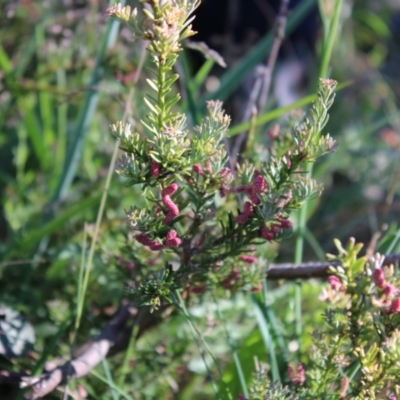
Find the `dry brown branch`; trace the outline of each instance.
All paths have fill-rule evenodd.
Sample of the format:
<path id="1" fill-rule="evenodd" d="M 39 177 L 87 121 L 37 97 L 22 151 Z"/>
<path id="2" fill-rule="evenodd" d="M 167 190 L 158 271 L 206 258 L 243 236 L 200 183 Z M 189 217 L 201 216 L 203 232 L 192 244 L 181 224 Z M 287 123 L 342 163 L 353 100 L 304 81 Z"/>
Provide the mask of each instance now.
<path id="1" fill-rule="evenodd" d="M 84 351 L 78 351 L 79 355 L 75 358 L 41 375 L 32 377 L 22 377 L 21 387 L 31 387 L 30 393 L 25 398 L 31 400 L 38 399 L 53 391 L 60 385 L 70 380 L 84 376 L 104 359 L 112 347 L 118 343 L 126 330 L 128 322 L 134 313 L 133 304 L 125 300 L 112 319 L 95 339 L 90 343 L 85 345 Z M 131 331 L 132 327 L 127 330 Z"/>
<path id="2" fill-rule="evenodd" d="M 338 262 L 308 262 L 310 263 L 294 264 L 289 263 L 283 264 L 270 264 L 267 274 L 267 280 L 278 280 L 282 279 L 287 280 L 316 278 L 323 278 L 328 276 L 328 270 L 330 266 L 336 267 L 341 264 Z M 400 263 L 400 254 L 386 255 L 383 264 L 386 265 L 396 264 Z"/>
<path id="3" fill-rule="evenodd" d="M 161 313 L 155 313 L 151 314 L 148 307 L 144 307 L 139 310 L 135 309 L 132 302 L 124 300 L 109 323 L 104 328 L 98 336 L 84 344 L 73 352 L 71 362 L 61 358 L 52 360 L 46 363 L 45 372 L 38 376 L 31 376 L 26 373 L 18 373 L 6 371 L 0 371 L 0 384 L 8 386 L 9 394 L 3 399 L 8 400 L 15 399 L 18 387 L 25 388 L 29 388 L 29 392 L 24 398 L 28 400 L 33 400 L 41 398 L 50 393 L 69 380 L 78 378 L 86 375 L 107 356 L 111 356 L 126 349 L 129 343 L 134 325 L 138 326 L 137 337 L 141 336 L 146 330 L 150 329 L 159 323 L 161 319 Z M 164 313 L 168 311 L 164 307 L 160 311 Z"/>
<path id="4" fill-rule="evenodd" d="M 274 34 L 274 38 L 271 50 L 266 63 L 257 67 L 254 72 L 254 81 L 247 105 L 241 118 L 241 122 L 248 122 L 253 115 L 262 111 L 267 101 L 271 85 L 272 72 L 273 72 L 281 45 L 284 38 L 287 18 L 289 10 L 289 0 L 281 0 L 280 9 L 275 21 Z M 235 137 L 230 156 L 231 169 L 233 169 L 236 164 L 238 155 L 240 155 L 245 149 L 248 136 L 248 132 L 243 132 Z"/>
<path id="5" fill-rule="evenodd" d="M 263 109 L 267 101 L 271 83 L 272 72 L 274 68 L 282 42 L 284 38 L 288 12 L 289 12 L 289 0 L 281 0 L 279 12 L 276 18 L 275 26 L 274 39 L 269 57 L 267 61 L 264 82 L 257 106 L 259 111 Z"/>
<path id="6" fill-rule="evenodd" d="M 72 360 L 56 359 L 46 363 L 45 372 L 38 376 L 30 376 L 25 373 L 17 373 L 5 371 L 0 371 L 0 383 L 14 387 L 29 388 L 29 392 L 24 398 L 27 400 L 33 400 L 41 398 L 50 393 L 69 380 L 78 378 L 86 375 L 107 356 L 117 353 L 126 349 L 132 334 L 134 324 L 138 327 L 137 335 L 138 337 L 145 331 L 151 328 L 159 323 L 161 318 L 160 313 L 156 313 L 150 314 L 148 307 L 143 307 L 138 311 L 131 302 L 124 300 L 109 323 L 104 328 L 98 336 L 83 345 L 73 352 Z M 162 308 L 160 311 L 164 313 L 169 310 Z M 6 399 L 12 399 L 16 396 L 11 395 Z M 15 389 L 10 392 L 16 395 Z M 133 322 L 133 315 L 135 318 Z"/>

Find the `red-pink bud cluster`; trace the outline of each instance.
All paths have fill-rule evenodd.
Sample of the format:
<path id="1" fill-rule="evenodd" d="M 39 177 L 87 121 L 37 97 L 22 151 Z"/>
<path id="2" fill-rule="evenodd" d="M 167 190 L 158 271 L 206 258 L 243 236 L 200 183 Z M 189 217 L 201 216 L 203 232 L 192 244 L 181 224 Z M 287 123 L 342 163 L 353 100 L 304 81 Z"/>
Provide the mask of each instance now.
<path id="1" fill-rule="evenodd" d="M 270 228 L 267 228 L 264 224 L 261 228 L 261 236 L 267 240 L 271 240 L 275 238 L 277 234 L 281 231 L 281 227 L 278 221 L 270 224 Z"/>
<path id="2" fill-rule="evenodd" d="M 328 278 L 328 283 L 333 291 L 340 291 L 344 289 L 343 283 L 342 282 L 340 278 L 334 275 L 330 275 Z"/>
<path id="3" fill-rule="evenodd" d="M 150 167 L 150 175 L 153 177 L 157 178 L 159 176 L 160 170 L 160 164 L 153 160 L 151 160 Z"/>
<path id="4" fill-rule="evenodd" d="M 134 238 L 137 240 L 137 241 L 145 246 L 150 248 L 151 251 L 157 251 L 162 249 L 163 248 L 163 244 L 151 239 L 150 238 L 148 235 L 139 235 Z"/>
<path id="5" fill-rule="evenodd" d="M 384 303 L 386 304 L 390 303 L 389 308 L 385 312 L 389 314 L 396 314 L 400 312 L 400 298 L 392 299 L 400 292 L 397 288 L 391 284 L 387 283 L 384 272 L 381 268 L 376 268 L 373 273 L 373 280 L 376 286 L 381 289 L 381 293 L 385 296 Z"/>
<path id="6" fill-rule="evenodd" d="M 249 196 L 250 200 L 245 202 L 244 206 L 243 213 L 234 218 L 234 221 L 239 224 L 243 224 L 247 222 L 254 211 L 254 206 L 260 205 L 260 200 L 258 196 L 264 192 L 267 187 L 267 184 L 261 174 L 257 173 L 254 178 L 252 185 L 243 185 L 229 191 L 236 193 L 245 192 Z"/>
<path id="7" fill-rule="evenodd" d="M 212 174 L 213 173 L 211 161 L 208 158 L 206 161 L 206 165 L 205 170 L 208 174 Z"/>
<path id="8" fill-rule="evenodd" d="M 261 174 L 260 173 L 256 173 L 254 178 L 253 181 L 253 190 L 254 192 L 259 194 L 263 192 L 267 187 L 267 184 L 265 180 Z"/>
<path id="9" fill-rule="evenodd" d="M 194 286 L 193 285 L 190 289 L 190 291 L 197 294 L 204 293 L 206 289 L 206 285 L 205 284 L 201 284 L 203 285 Z"/>
<path id="10" fill-rule="evenodd" d="M 255 262 L 257 261 L 257 257 L 246 254 L 240 256 L 240 260 L 246 263 L 250 263 L 250 264 Z"/>
<path id="11" fill-rule="evenodd" d="M 179 213 L 179 209 L 177 205 L 173 202 L 170 196 L 175 193 L 178 189 L 178 185 L 176 183 L 172 183 L 162 190 L 161 194 L 162 196 L 162 201 L 164 205 L 167 209 L 168 211 L 163 221 L 163 224 L 166 224 L 172 221 Z"/>
<path id="12" fill-rule="evenodd" d="M 175 193 L 178 189 L 178 185 L 175 183 L 173 183 L 162 189 L 161 193 L 162 197 L 169 196 Z"/>
<path id="13" fill-rule="evenodd" d="M 393 300 L 390 306 L 389 311 L 390 314 L 396 314 L 400 312 L 400 298 L 397 298 Z"/>
<path id="14" fill-rule="evenodd" d="M 267 137 L 270 139 L 274 139 L 278 137 L 280 130 L 280 126 L 278 124 L 274 124 L 274 125 L 271 130 L 267 131 Z"/>
<path id="15" fill-rule="evenodd" d="M 267 188 L 268 186 L 265 180 L 261 174 L 260 173 L 256 173 L 254 178 L 253 181 L 252 185 L 243 185 L 236 188 L 230 190 L 230 192 L 235 193 L 244 192 L 247 194 L 254 205 L 259 205 L 260 203 L 260 199 L 259 201 L 258 195 L 262 194 Z"/>
<path id="16" fill-rule="evenodd" d="M 386 282 L 383 269 L 377 268 L 374 271 L 373 275 L 373 279 L 376 286 L 382 289 L 386 286 Z"/>
<path id="17" fill-rule="evenodd" d="M 248 185 L 243 185 L 236 188 L 231 189 L 230 191 L 233 193 L 237 193 L 244 192 L 249 195 L 252 191 L 252 186 Z"/>
<path id="18" fill-rule="evenodd" d="M 385 278 L 384 271 L 380 268 L 376 268 L 373 273 L 373 280 L 376 286 L 380 289 L 381 289 L 383 294 L 388 298 L 392 298 L 397 295 L 398 291 L 392 284 L 388 284 Z"/>
<path id="19" fill-rule="evenodd" d="M 194 172 L 200 175 L 204 175 L 204 171 L 202 167 L 198 164 L 194 164 L 192 168 Z"/>
<path id="20" fill-rule="evenodd" d="M 169 247 L 179 247 L 183 241 L 177 236 L 177 232 L 174 230 L 170 230 L 167 234 L 165 238 L 162 243 L 155 240 L 151 240 L 149 236 L 144 234 L 138 235 L 135 238 L 138 242 L 149 248 L 152 251 L 158 251 L 164 248 Z"/>
<path id="21" fill-rule="evenodd" d="M 277 220 L 280 224 L 281 228 L 285 229 L 289 229 L 292 228 L 292 222 L 290 220 L 281 218 Z"/>
<path id="22" fill-rule="evenodd" d="M 393 298 L 398 292 L 398 291 L 393 285 L 389 284 L 388 284 L 384 287 L 383 291 L 384 295 L 388 298 Z"/>
<path id="23" fill-rule="evenodd" d="M 226 186 L 221 186 L 219 190 L 220 195 L 223 199 L 225 197 L 228 192 L 229 194 L 229 188 L 225 187 Z"/>
<path id="24" fill-rule="evenodd" d="M 219 190 L 221 197 L 225 197 L 226 193 L 229 192 L 230 192 L 230 190 L 227 186 L 227 183 L 232 173 L 230 168 L 223 168 L 218 174 L 221 178 L 222 176 L 222 181 Z"/>
<path id="25" fill-rule="evenodd" d="M 230 168 L 224 167 L 226 168 L 224 168 L 218 172 L 218 175 L 222 177 L 223 183 L 226 183 L 227 179 L 228 180 L 232 173 Z"/>
<path id="26" fill-rule="evenodd" d="M 256 293 L 260 292 L 262 289 L 262 283 L 259 283 L 251 287 L 251 292 Z"/>
<path id="27" fill-rule="evenodd" d="M 263 224 L 261 228 L 261 236 L 265 239 L 269 241 L 273 240 L 275 238 L 275 234 Z"/>
<path id="28" fill-rule="evenodd" d="M 276 202 L 277 207 L 281 209 L 285 207 L 290 201 L 292 198 L 292 193 L 290 192 L 288 192 L 284 194 L 282 198 L 278 199 L 277 204 Z"/>
<path id="29" fill-rule="evenodd" d="M 181 242 L 182 242 L 180 238 L 178 237 L 177 236 L 177 232 L 174 230 L 170 230 L 167 234 L 164 242 L 165 246 L 170 247 L 176 247 L 180 246 Z"/>
<path id="30" fill-rule="evenodd" d="M 347 391 L 349 387 L 350 379 L 346 376 L 344 376 L 341 381 L 340 386 L 340 398 L 345 398 Z"/>
<path id="31" fill-rule="evenodd" d="M 240 282 L 240 271 L 236 268 L 232 270 L 232 271 L 228 276 L 223 279 L 222 283 L 224 288 L 226 289 L 230 289 L 236 284 Z"/>
<path id="32" fill-rule="evenodd" d="M 243 224 L 247 222 L 251 215 L 253 214 L 254 210 L 253 205 L 248 201 L 246 201 L 243 208 L 243 213 L 239 215 L 234 218 L 234 221 L 239 224 Z"/>
<path id="33" fill-rule="evenodd" d="M 283 229 L 287 229 L 292 227 L 292 224 L 290 220 L 279 218 L 279 219 L 271 223 L 269 229 L 264 223 L 261 227 L 261 236 L 265 239 L 269 241 L 273 240 L 281 231 Z"/>
<path id="34" fill-rule="evenodd" d="M 302 364 L 298 362 L 297 367 L 297 371 L 293 371 L 295 370 L 290 366 L 288 366 L 288 372 L 289 378 L 292 383 L 296 385 L 302 385 L 305 381 L 306 379 L 305 374 L 305 370 Z"/>
<path id="35" fill-rule="evenodd" d="M 252 191 L 249 195 L 249 196 L 251 200 L 255 205 L 259 205 L 260 204 L 260 200 L 258 196 L 264 192 L 267 187 L 267 183 L 266 182 L 261 174 L 256 174 L 256 175 L 253 180 Z"/>

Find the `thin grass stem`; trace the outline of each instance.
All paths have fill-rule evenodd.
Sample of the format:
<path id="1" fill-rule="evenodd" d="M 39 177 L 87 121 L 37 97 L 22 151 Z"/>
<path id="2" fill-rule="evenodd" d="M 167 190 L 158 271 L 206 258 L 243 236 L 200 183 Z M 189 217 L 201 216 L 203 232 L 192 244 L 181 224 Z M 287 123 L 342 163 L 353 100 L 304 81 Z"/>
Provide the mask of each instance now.
<path id="1" fill-rule="evenodd" d="M 189 313 L 181 296 L 179 291 L 175 291 L 175 295 L 179 302 L 179 306 L 183 313 L 187 321 L 200 353 L 207 371 L 210 380 L 215 393 L 218 399 L 221 400 L 222 398 L 215 380 L 212 375 L 211 369 L 207 362 L 205 352 L 201 346 L 200 341 L 201 341 L 204 347 L 208 352 L 216 366 L 222 381 L 222 373 L 218 365 L 217 361 L 209 348 L 204 338 L 198 330 L 193 323 Z M 229 400 L 233 398 L 228 391 Z"/>
<path id="2" fill-rule="evenodd" d="M 331 59 L 333 49 L 334 41 L 335 40 L 340 17 L 343 0 L 335 0 L 334 13 L 331 24 L 329 26 L 329 32 L 325 37 L 327 38 L 324 44 L 323 49 L 321 65 L 319 73 L 319 77 L 327 77 L 329 64 Z M 298 213 L 298 226 L 295 247 L 295 253 L 294 262 L 297 264 L 301 263 L 303 259 L 304 238 L 307 220 L 309 201 L 306 201 Z M 299 344 L 302 331 L 301 313 L 302 315 L 301 306 L 301 285 L 299 281 L 295 287 L 294 301 L 295 313 L 295 333 Z M 305 171 L 308 176 L 312 176 L 313 164 L 306 164 Z"/>
<path id="3" fill-rule="evenodd" d="M 249 394 L 244 374 L 236 348 L 234 344 L 231 336 L 227 327 L 227 323 L 219 306 L 214 294 L 213 293 L 212 297 L 219 317 L 222 323 L 226 336 L 229 346 L 231 350 L 235 365 L 239 378 L 242 390 L 245 397 L 248 398 Z"/>

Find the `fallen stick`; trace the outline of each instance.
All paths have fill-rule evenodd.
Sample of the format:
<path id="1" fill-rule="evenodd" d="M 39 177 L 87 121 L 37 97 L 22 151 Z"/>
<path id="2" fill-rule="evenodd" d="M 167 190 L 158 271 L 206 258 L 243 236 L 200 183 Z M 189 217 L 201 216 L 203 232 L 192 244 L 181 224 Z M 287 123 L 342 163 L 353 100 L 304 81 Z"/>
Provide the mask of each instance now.
<path id="1" fill-rule="evenodd" d="M 325 278 L 329 276 L 328 270 L 330 266 L 336 267 L 340 266 L 340 262 L 312 262 L 297 264 L 288 263 L 280 264 L 270 264 L 267 273 L 267 280 L 291 280 L 300 279 L 321 278 Z M 386 255 L 382 265 L 398 264 L 400 261 L 400 254 Z"/>
<path id="2" fill-rule="evenodd" d="M 83 352 L 76 357 L 53 369 L 38 376 L 26 376 L 21 378 L 21 387 L 30 387 L 30 391 L 24 398 L 28 400 L 35 400 L 41 398 L 54 390 L 60 385 L 67 382 L 69 380 L 78 378 L 86 375 L 106 357 L 112 347 L 120 341 L 121 335 L 125 330 L 127 323 L 133 315 L 133 304 L 127 301 L 124 301 L 110 322 L 105 327 L 99 335 L 90 343 L 85 345 Z"/>

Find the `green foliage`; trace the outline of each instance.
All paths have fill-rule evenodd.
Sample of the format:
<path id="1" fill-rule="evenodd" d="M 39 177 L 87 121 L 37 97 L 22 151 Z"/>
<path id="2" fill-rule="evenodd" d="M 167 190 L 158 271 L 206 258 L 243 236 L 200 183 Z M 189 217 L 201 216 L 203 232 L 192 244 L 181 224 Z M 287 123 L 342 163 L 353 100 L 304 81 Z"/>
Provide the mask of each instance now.
<path id="1" fill-rule="evenodd" d="M 378 255 L 373 259 L 357 256 L 363 246 L 351 239 L 345 249 L 337 240 L 336 245 L 343 268 L 332 270 L 333 275 L 329 278 L 330 286 L 324 295 L 331 306 L 325 313 L 327 329 L 315 335 L 315 369 L 310 375 L 310 385 L 315 396 L 323 393 L 320 388 L 321 379 L 326 381 L 326 387 L 336 387 L 340 395 L 348 394 L 351 398 L 358 399 L 368 398 L 372 399 L 379 398 L 385 394 L 398 393 L 400 383 L 397 372 L 400 359 L 400 352 L 397 344 L 399 337 L 398 327 L 400 322 L 399 315 L 399 281 L 392 268 L 381 268 L 383 258 Z M 342 389 L 345 381 L 347 386 L 346 390 Z"/>
<path id="2" fill-rule="evenodd" d="M 270 400 L 283 398 L 311 400 L 319 398 L 352 400 L 394 398 L 400 394 L 400 381 L 398 375 L 400 360 L 399 338 L 400 308 L 399 288 L 400 282 L 392 266 L 382 269 L 383 258 L 378 254 L 373 258 L 359 257 L 362 244 L 356 244 L 354 239 L 350 239 L 345 249 L 338 240 L 334 241 L 339 255 L 328 255 L 330 260 L 340 261 L 341 267 L 331 269 L 332 275 L 328 278 L 329 286 L 323 290 L 321 298 L 329 304 L 324 314 L 324 324 L 320 329 L 313 332 L 313 339 L 310 351 L 310 362 L 306 367 L 298 363 L 295 369 L 289 366 L 289 374 L 290 385 L 285 387 L 271 383 L 264 370 L 259 369 L 254 376 L 250 391 L 250 400 L 266 399 Z"/>
<path id="3" fill-rule="evenodd" d="M 172 112 L 172 107 L 179 99 L 179 95 L 169 95 L 173 83 L 178 77 L 171 72 L 183 39 L 193 34 L 190 27 L 191 14 L 199 2 L 181 1 L 175 2 L 165 1 L 162 6 L 157 2 L 149 1 L 150 9 L 143 9 L 144 17 L 140 19 L 137 9 L 131 13 L 130 7 L 114 6 L 108 13 L 133 27 L 135 37 L 142 37 L 149 41 L 147 49 L 154 68 L 150 70 L 153 78 L 146 81 L 156 96 L 147 96 L 146 103 L 148 112 L 146 121 L 141 121 L 146 130 L 145 136 L 132 131 L 130 125 L 119 122 L 112 126 L 112 132 L 120 140 L 120 147 L 125 153 L 116 170 L 129 180 L 129 184 L 142 184 L 148 203 L 147 210 L 133 205 L 128 213 L 128 219 L 132 228 L 136 231 L 136 241 L 154 251 L 169 249 L 175 253 L 179 268 L 172 274 L 175 287 L 185 288 L 190 284 L 209 285 L 209 274 L 216 270 L 226 270 L 251 245 L 283 238 L 292 225 L 288 219 L 291 211 L 299 208 L 306 199 L 319 194 L 321 188 L 301 171 L 305 165 L 334 150 L 334 142 L 330 136 L 320 136 L 328 118 L 327 112 L 333 102 L 336 82 L 332 80 L 321 80 L 317 99 L 310 112 L 310 117 L 290 130 L 290 138 L 279 156 L 271 155 L 269 161 L 254 165 L 245 163 L 234 171 L 227 167 L 227 158 L 224 142 L 230 119 L 224 112 L 220 102 L 211 101 L 207 103 L 208 114 L 197 127 L 189 128 L 184 113 Z M 148 283 L 146 276 L 135 293 L 140 304 L 158 304 L 159 296 L 147 299 L 150 290 L 146 289 L 146 300 L 140 297 Z M 166 299 L 169 294 L 163 289 L 154 287 L 155 293 L 162 292 Z M 157 280 L 151 280 L 153 287 Z"/>

